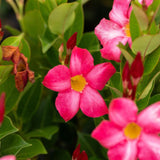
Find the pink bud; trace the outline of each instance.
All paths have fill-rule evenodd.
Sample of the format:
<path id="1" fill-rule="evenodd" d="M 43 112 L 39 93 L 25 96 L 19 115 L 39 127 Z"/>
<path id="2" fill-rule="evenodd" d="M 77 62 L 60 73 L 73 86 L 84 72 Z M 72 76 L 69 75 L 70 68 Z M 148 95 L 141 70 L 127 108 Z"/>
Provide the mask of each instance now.
<path id="1" fill-rule="evenodd" d="M 3 92 L 0 97 L 0 124 L 2 124 L 4 118 L 5 106 L 5 93 Z"/>
<path id="2" fill-rule="evenodd" d="M 88 160 L 88 157 L 85 151 L 82 151 L 78 157 L 78 159 L 76 160 Z"/>
<path id="3" fill-rule="evenodd" d="M 131 77 L 133 82 L 133 86 L 134 84 L 136 87 L 139 82 L 141 77 L 142 77 L 144 69 L 143 62 L 142 61 L 140 52 L 138 52 L 131 66 L 131 71 L 130 69 Z"/>
<path id="4" fill-rule="evenodd" d="M 77 32 L 76 32 L 68 39 L 67 44 L 67 49 L 73 50 L 72 49 L 76 46 L 77 38 Z"/>
<path id="5" fill-rule="evenodd" d="M 130 71 L 129 64 L 130 63 L 126 62 L 125 66 L 124 66 L 122 74 L 123 87 L 125 90 L 128 86 L 128 84 L 130 80 Z"/>

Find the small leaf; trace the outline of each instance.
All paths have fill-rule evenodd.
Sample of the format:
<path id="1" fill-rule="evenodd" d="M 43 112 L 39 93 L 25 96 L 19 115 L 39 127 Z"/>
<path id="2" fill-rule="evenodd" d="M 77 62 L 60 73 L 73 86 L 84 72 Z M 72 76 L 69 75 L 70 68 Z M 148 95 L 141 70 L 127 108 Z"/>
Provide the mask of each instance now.
<path id="1" fill-rule="evenodd" d="M 85 33 L 82 38 L 78 46 L 82 48 L 86 48 L 89 52 L 95 52 L 100 50 L 100 45 L 98 40 L 95 34 L 93 33 L 95 32 L 87 32 L 89 33 Z"/>
<path id="2" fill-rule="evenodd" d="M 43 35 L 45 31 L 45 23 L 43 19 L 39 10 L 32 10 L 34 11 L 30 11 L 26 13 L 23 19 L 24 24 L 24 28 L 25 32 L 27 32 L 29 35 L 30 36 L 34 38 L 35 39 L 39 37 L 37 36 Z"/>
<path id="3" fill-rule="evenodd" d="M 0 85 L 6 80 L 8 79 L 9 75 L 10 75 L 13 68 L 13 66 L 11 65 L 0 65 Z"/>
<path id="4" fill-rule="evenodd" d="M 146 14 L 142 9 L 143 8 L 141 8 L 133 3 L 132 4 L 133 11 L 135 15 L 140 27 L 142 31 L 146 30 L 148 28 L 148 24 L 149 24 L 148 18 Z"/>
<path id="5" fill-rule="evenodd" d="M 9 135 L 18 131 L 18 130 L 13 124 L 10 118 L 6 116 L 5 117 L 3 121 L 2 126 L 0 128 L 0 140 Z"/>
<path id="6" fill-rule="evenodd" d="M 28 133 L 27 133 L 26 137 L 30 137 L 28 138 L 33 137 L 40 137 L 45 138 L 49 140 L 51 139 L 54 134 L 58 132 L 59 128 L 56 126 L 51 126 L 47 127 L 39 129 L 34 130 Z"/>
<path id="7" fill-rule="evenodd" d="M 69 27 L 73 24 L 75 16 L 75 14 L 74 10 L 77 8 L 78 4 L 79 3 L 76 2 L 72 3 L 64 3 L 60 5 L 52 11 L 50 15 L 48 20 L 48 24 L 50 31 L 54 34 L 63 35 Z"/>
<path id="8" fill-rule="evenodd" d="M 12 134 L 6 137 L 1 140 L 1 155 L 8 155 L 12 154 L 14 155 L 18 154 L 18 153 L 22 148 L 29 147 L 30 145 L 30 144 L 24 141 L 19 135 L 15 134 Z"/>
<path id="9" fill-rule="evenodd" d="M 45 148 L 41 142 L 40 140 L 36 139 L 31 139 L 27 141 L 30 145 L 31 143 L 31 146 L 23 148 L 17 155 L 16 158 L 17 156 L 18 160 L 25 160 L 31 158 L 32 158 L 39 155 L 40 154 L 47 154 L 47 152 Z"/>
<path id="10" fill-rule="evenodd" d="M 136 54 L 138 53 L 136 52 L 140 52 L 142 56 L 146 55 L 145 56 L 151 53 L 157 48 L 159 47 L 160 43 L 160 34 L 155 34 L 157 35 L 144 35 L 135 39 L 132 44 L 132 49 L 135 55 Z"/>

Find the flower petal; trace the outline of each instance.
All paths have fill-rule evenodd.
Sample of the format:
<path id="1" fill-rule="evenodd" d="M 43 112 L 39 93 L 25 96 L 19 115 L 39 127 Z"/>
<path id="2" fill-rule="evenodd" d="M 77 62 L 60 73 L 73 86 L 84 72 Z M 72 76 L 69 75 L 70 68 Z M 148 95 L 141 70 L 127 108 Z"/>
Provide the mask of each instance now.
<path id="1" fill-rule="evenodd" d="M 93 130 L 95 131 L 93 131 L 91 136 L 95 139 L 103 146 L 106 148 L 109 148 L 114 146 L 119 143 L 125 139 L 122 129 L 118 127 L 118 126 L 113 123 L 106 120 L 104 120 L 96 127 L 97 128 Z"/>
<path id="2" fill-rule="evenodd" d="M 137 121 L 140 126 L 142 126 L 145 131 L 151 133 L 160 133 L 160 102 L 156 102 L 158 103 L 155 103 L 151 105 L 142 111 L 138 116 Z"/>
<path id="3" fill-rule="evenodd" d="M 138 158 L 141 160 L 160 160 L 160 137 L 156 135 L 151 135 L 143 133 L 141 136 L 140 140 L 138 144 L 138 149 L 139 153 L 138 154 Z"/>
<path id="4" fill-rule="evenodd" d="M 62 65 L 59 65 L 50 70 L 49 71 L 46 76 L 45 76 L 43 81 L 42 84 L 46 87 L 52 90 L 57 91 L 63 91 L 67 89 L 71 88 L 70 72 L 68 68 L 66 66 Z"/>
<path id="5" fill-rule="evenodd" d="M 66 122 L 73 118 L 75 116 L 79 109 L 80 93 L 73 90 L 68 90 L 64 92 L 60 92 L 57 97 L 56 100 L 55 105 L 60 115 Z"/>
<path id="6" fill-rule="evenodd" d="M 123 26 L 127 23 L 129 22 L 128 12 L 129 8 L 129 5 L 131 0 L 114 0 L 113 6 L 112 9 L 109 14 L 109 18 L 116 23 L 122 26 Z"/>
<path id="7" fill-rule="evenodd" d="M 108 110 L 106 105 L 105 102 L 102 97 L 98 91 L 88 86 L 87 85 L 83 91 L 82 96 L 81 94 L 80 107 L 81 109 L 84 114 L 90 117 L 97 117 L 102 116 L 108 113 Z"/>
<path id="8" fill-rule="evenodd" d="M 86 79 L 89 85 L 95 89 L 102 90 L 107 82 L 116 71 L 116 70 L 112 64 L 110 63 L 101 63 L 103 64 L 99 64 L 94 67 L 87 75 Z"/>
<path id="9" fill-rule="evenodd" d="M 137 140 L 133 140 L 131 141 L 123 141 L 122 143 L 118 144 L 115 146 L 109 149 L 108 154 L 109 160 L 136 160 L 137 154 Z"/>
<path id="10" fill-rule="evenodd" d="M 104 47 L 109 40 L 119 37 L 124 37 L 125 35 L 125 34 L 122 27 L 115 23 L 111 21 L 104 18 L 100 21 L 100 23 L 96 26 L 95 31 L 95 33 L 98 38 L 103 46 Z"/>
<path id="11" fill-rule="evenodd" d="M 0 160 L 16 160 L 16 157 L 13 155 L 6 155 L 8 156 L 1 157 Z"/>
<path id="12" fill-rule="evenodd" d="M 109 116 L 110 120 L 116 124 L 121 127 L 125 127 L 127 124 L 127 123 L 131 122 L 135 122 L 137 117 L 137 114 L 138 110 L 136 104 L 132 100 L 125 98 L 117 98 L 113 100 L 112 101 L 109 107 Z"/>
<path id="13" fill-rule="evenodd" d="M 89 52 L 88 50 L 79 48 L 78 47 L 74 47 L 74 50 L 73 48 L 72 53 L 70 61 L 70 68 L 72 76 L 79 75 L 83 74 L 85 76 L 94 66 L 94 60 L 92 56 Z"/>
<path id="14" fill-rule="evenodd" d="M 104 48 L 100 50 L 101 52 L 101 56 L 106 59 L 110 60 L 114 60 L 115 61 L 120 62 L 120 58 L 121 52 L 119 48 L 117 46 L 119 43 L 120 42 L 124 44 L 126 44 L 128 40 L 128 38 L 120 37 L 116 38 L 115 38 L 107 42 Z"/>

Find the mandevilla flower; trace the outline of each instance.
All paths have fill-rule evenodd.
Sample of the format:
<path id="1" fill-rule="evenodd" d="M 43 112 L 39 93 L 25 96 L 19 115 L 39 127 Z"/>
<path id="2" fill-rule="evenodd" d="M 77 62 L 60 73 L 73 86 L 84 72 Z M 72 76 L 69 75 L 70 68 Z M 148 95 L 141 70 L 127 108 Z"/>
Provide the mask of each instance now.
<path id="1" fill-rule="evenodd" d="M 0 160 L 16 160 L 16 157 L 13 155 L 6 155 L 8 156 L 1 157 Z"/>
<path id="2" fill-rule="evenodd" d="M 132 100 L 125 98 L 117 98 L 112 101 L 109 107 L 109 117 L 110 121 L 104 119 L 99 125 L 92 133 L 92 137 L 96 139 L 100 144 L 109 149 L 108 154 L 109 160 L 136 160 L 137 158 L 140 160 L 160 160 L 160 138 L 158 135 L 160 132 L 160 102 L 155 103 L 151 105 L 147 108 L 142 111 L 138 114 L 138 110 L 136 104 Z"/>
<path id="3" fill-rule="evenodd" d="M 111 63 L 104 63 L 94 66 L 93 58 L 89 52 L 85 49 L 77 48 L 79 47 L 75 47 L 72 51 L 70 62 L 70 68 L 63 65 L 59 65 L 50 70 L 45 77 L 42 83 L 46 87 L 52 90 L 60 92 L 57 97 L 55 104 L 58 111 L 63 119 L 67 121 L 73 118 L 80 108 L 84 114 L 90 117 L 98 117 L 106 114 L 108 110 L 106 105 L 103 99 L 97 90 L 102 90 L 109 79 L 116 71 Z"/>
<path id="4" fill-rule="evenodd" d="M 72 156 L 72 160 L 88 160 L 88 157 L 85 151 L 82 151 L 80 154 L 80 143 L 74 151 Z"/>
<path id="5" fill-rule="evenodd" d="M 2 93 L 0 97 L 0 126 L 2 123 L 4 118 L 5 106 L 5 93 Z"/>
<path id="6" fill-rule="evenodd" d="M 119 43 L 120 42 L 125 45 L 128 42 L 131 47 L 132 40 L 131 42 L 130 28 L 129 23 L 129 19 L 132 8 L 131 6 L 130 8 L 130 1 L 132 0 L 114 0 L 113 6 L 111 12 L 110 10 L 109 16 L 110 20 L 103 18 L 97 26 L 96 25 L 95 32 L 96 36 L 97 36 L 101 43 L 103 47 L 100 51 L 103 58 L 110 60 L 114 60 L 115 61 L 120 62 L 120 58 L 121 52 L 119 48 L 117 46 Z M 145 1 L 139 0 L 140 3 L 146 3 L 146 5 L 150 5 L 151 4 L 153 0 L 147 0 Z"/>

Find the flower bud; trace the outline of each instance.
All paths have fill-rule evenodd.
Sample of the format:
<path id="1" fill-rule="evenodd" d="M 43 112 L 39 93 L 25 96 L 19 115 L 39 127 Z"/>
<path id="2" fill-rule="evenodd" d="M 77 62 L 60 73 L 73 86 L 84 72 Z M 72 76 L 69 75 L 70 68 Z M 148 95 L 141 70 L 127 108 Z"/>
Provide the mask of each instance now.
<path id="1" fill-rule="evenodd" d="M 3 92 L 0 97 L 0 126 L 2 123 L 4 118 L 5 106 L 5 93 Z"/>

